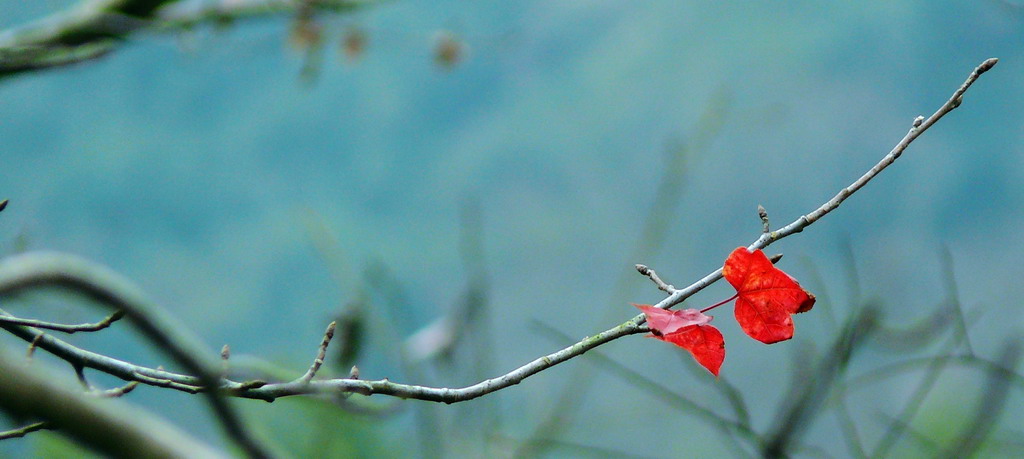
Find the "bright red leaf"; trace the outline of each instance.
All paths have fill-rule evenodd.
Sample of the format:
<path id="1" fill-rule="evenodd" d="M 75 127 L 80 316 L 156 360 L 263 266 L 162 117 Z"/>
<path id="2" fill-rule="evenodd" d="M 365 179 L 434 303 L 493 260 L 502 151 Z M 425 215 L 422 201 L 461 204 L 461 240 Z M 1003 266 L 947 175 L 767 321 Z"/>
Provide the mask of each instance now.
<path id="1" fill-rule="evenodd" d="M 664 335 L 658 339 L 675 344 L 689 351 L 698 363 L 707 369 L 717 377 L 725 356 L 725 350 L 724 337 L 718 329 L 710 325 L 687 327 L 673 333 Z"/>
<path id="2" fill-rule="evenodd" d="M 724 338 L 720 331 L 708 324 L 713 318 L 695 309 L 676 310 L 670 311 L 647 305 L 633 304 L 638 308 L 642 310 L 647 318 L 648 325 L 652 332 L 651 337 L 680 346 L 690 352 L 697 361 L 717 377 L 725 357 Z"/>
<path id="3" fill-rule="evenodd" d="M 810 310 L 814 305 L 815 297 L 800 286 L 797 281 L 781 270 L 775 267 L 760 249 L 752 252 L 743 247 L 739 247 L 730 254 L 723 267 L 723 276 L 738 292 L 734 310 L 736 318 L 744 332 L 755 339 L 768 344 L 790 339 L 794 333 L 794 326 L 790 315 Z"/>

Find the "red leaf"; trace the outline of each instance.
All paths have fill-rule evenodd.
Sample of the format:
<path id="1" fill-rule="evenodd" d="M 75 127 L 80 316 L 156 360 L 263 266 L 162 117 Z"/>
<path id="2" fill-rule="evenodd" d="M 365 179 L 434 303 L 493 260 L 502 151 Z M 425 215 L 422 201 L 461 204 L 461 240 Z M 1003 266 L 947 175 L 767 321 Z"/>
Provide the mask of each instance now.
<path id="1" fill-rule="evenodd" d="M 710 325 L 694 325 L 657 338 L 677 345 L 689 351 L 698 363 L 707 369 L 718 378 L 720 368 L 725 358 L 725 352 L 724 337 L 718 329 Z"/>
<path id="2" fill-rule="evenodd" d="M 647 319 L 648 325 L 654 334 L 659 335 L 667 335 L 688 326 L 695 325 L 703 325 L 711 322 L 711 317 L 706 315 L 695 309 L 675 310 L 665 310 L 648 305 L 632 304 L 644 313 Z"/>
<path id="3" fill-rule="evenodd" d="M 698 362 L 717 377 L 725 355 L 723 335 L 714 326 L 708 325 L 712 318 L 695 309 L 676 310 L 670 311 L 647 305 L 633 304 L 644 312 L 653 337 L 679 346 L 689 351 Z"/>
<path id="4" fill-rule="evenodd" d="M 774 266 L 761 250 L 751 252 L 740 246 L 730 254 L 723 267 L 723 275 L 738 292 L 734 313 L 743 331 L 756 340 L 769 344 L 793 338 L 794 329 L 791 314 L 809 311 L 813 306 L 816 298 L 800 286 L 797 281 L 784 272 Z"/>

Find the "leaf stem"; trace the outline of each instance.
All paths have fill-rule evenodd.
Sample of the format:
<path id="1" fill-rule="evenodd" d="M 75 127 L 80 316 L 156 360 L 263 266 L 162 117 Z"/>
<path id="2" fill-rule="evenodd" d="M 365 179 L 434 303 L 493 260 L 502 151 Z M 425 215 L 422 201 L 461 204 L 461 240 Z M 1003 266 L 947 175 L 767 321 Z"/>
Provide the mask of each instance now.
<path id="1" fill-rule="evenodd" d="M 739 292 L 738 292 L 729 298 L 713 305 L 703 309 L 699 312 L 704 313 L 724 304 L 729 302 L 737 298 L 738 298 Z"/>

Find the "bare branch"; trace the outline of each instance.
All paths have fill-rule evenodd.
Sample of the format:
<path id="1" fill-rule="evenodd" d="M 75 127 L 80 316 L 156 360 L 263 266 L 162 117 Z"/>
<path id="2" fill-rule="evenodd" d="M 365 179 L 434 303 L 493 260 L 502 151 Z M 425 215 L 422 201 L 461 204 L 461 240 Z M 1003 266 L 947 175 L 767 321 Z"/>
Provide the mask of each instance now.
<path id="1" fill-rule="evenodd" d="M 25 319 L 12 316 L 4 313 L 0 313 L 0 323 L 8 323 L 38 328 L 64 332 L 70 334 L 78 332 L 95 332 L 107 328 L 115 322 L 121 319 L 124 315 L 124 311 L 117 311 L 99 322 L 73 325 L 60 324 L 32 319 Z"/>
<path id="2" fill-rule="evenodd" d="M 27 434 L 41 430 L 54 429 L 50 423 L 44 421 L 30 424 L 20 428 L 4 431 L 0 431 L 0 440 L 24 437 Z"/>
<path id="3" fill-rule="evenodd" d="M 271 401 L 284 396 L 323 393 L 357 393 L 365 395 L 379 394 L 437 402 L 452 403 L 473 399 L 516 384 L 532 375 L 580 355 L 603 344 L 628 335 L 646 332 L 643 314 L 556 352 L 536 359 L 503 375 L 461 388 L 441 388 L 393 383 L 388 380 L 360 380 L 355 370 L 351 378 L 313 381 L 311 376 L 284 383 L 236 382 L 213 377 L 202 351 L 195 351 L 196 358 L 190 358 L 184 349 L 194 350 L 193 341 L 172 339 L 164 317 L 135 290 L 114 274 L 74 258 L 57 254 L 26 254 L 0 262 L 0 296 L 39 285 L 59 285 L 69 287 L 99 299 L 107 304 L 124 309 L 127 317 L 152 340 L 165 348 L 197 376 L 182 375 L 141 367 L 80 349 L 50 336 L 38 337 L 42 332 L 18 325 L 0 323 L 1 327 L 27 341 L 38 340 L 37 346 L 73 364 L 98 369 L 126 380 L 197 392 L 213 387 L 233 396 Z M 997 59 L 988 59 L 974 70 L 965 82 L 941 108 L 913 129 L 874 167 L 817 209 L 776 231 L 762 234 L 749 248 L 759 249 L 802 230 L 836 208 L 902 154 L 912 141 L 944 115 L 959 106 L 964 93 L 980 75 L 995 65 Z M 672 292 L 655 306 L 668 309 L 722 278 L 720 268 L 683 289 L 675 289 L 656 278 L 653 270 L 638 264 L 637 270 L 651 278 L 660 289 Z M 321 347 L 322 352 L 329 340 L 326 335 Z M 771 260 L 776 263 L 781 256 L 774 256 Z M 316 360 L 310 370 L 315 374 Z M 232 421 L 221 419 L 228 426 Z"/>
<path id="4" fill-rule="evenodd" d="M 298 381 L 307 382 L 311 381 L 324 362 L 328 346 L 334 335 L 336 324 L 333 320 L 328 326 L 326 330 L 315 359 L 306 373 L 299 378 Z"/>
<path id="5" fill-rule="evenodd" d="M 284 15 L 305 8 L 314 12 L 327 11 L 341 12 L 358 8 L 370 3 L 365 1 L 331 0 L 304 2 L 289 0 L 224 0 L 203 2 L 198 6 L 193 2 L 174 0 L 94 0 L 83 2 L 74 8 L 21 27 L 0 31 L 0 76 L 64 66 L 95 59 L 106 55 L 126 43 L 125 38 L 142 31 L 171 32 L 186 30 L 202 24 L 222 24 L 236 20 L 279 14 Z"/>
<path id="6" fill-rule="evenodd" d="M 838 207 L 846 199 L 861 188 L 879 173 L 899 158 L 909 145 L 919 136 L 945 115 L 960 105 L 963 95 L 979 76 L 992 68 L 999 60 L 995 58 L 990 58 L 980 64 L 954 93 L 952 97 L 935 112 L 918 126 L 914 126 L 897 144 L 892 150 L 867 172 L 818 208 L 776 231 L 764 233 L 747 248 L 752 250 L 765 248 L 774 242 L 801 231 Z M 722 269 L 719 268 L 687 287 L 677 291 L 657 304 L 656 306 L 665 309 L 669 308 L 682 302 L 689 297 L 722 278 Z"/>
<path id="7" fill-rule="evenodd" d="M 647 266 L 642 264 L 636 264 L 635 267 L 639 273 L 651 279 L 659 289 L 669 294 L 675 293 L 675 287 L 662 281 L 655 271 Z"/>

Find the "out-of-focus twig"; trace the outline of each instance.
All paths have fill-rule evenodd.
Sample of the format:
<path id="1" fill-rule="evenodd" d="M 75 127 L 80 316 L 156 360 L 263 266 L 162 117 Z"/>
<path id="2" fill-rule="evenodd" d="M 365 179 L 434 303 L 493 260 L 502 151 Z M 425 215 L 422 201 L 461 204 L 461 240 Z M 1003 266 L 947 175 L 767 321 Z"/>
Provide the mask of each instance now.
<path id="1" fill-rule="evenodd" d="M 62 324 L 31 319 L 18 318 L 4 313 L 0 313 L 0 322 L 64 332 L 70 334 L 78 332 L 93 332 L 105 329 L 124 316 L 123 311 L 118 311 L 98 322 L 73 325 Z"/>
<path id="2" fill-rule="evenodd" d="M 365 6 L 369 1 L 343 0 L 295 1 L 291 0 L 217 0 L 198 3 L 175 0 L 92 0 L 81 2 L 73 8 L 23 26 L 0 31 L 0 77 L 26 72 L 66 66 L 95 59 L 107 55 L 122 46 L 130 36 L 143 31 L 160 32 L 171 32 L 188 30 L 201 24 L 221 24 L 254 17 L 293 13 L 302 8 L 312 8 L 318 11 L 342 12 Z"/>
<path id="3" fill-rule="evenodd" d="M 111 456 L 216 458 L 227 457 L 223 454 L 181 432 L 176 428 L 146 413 L 134 409 L 129 416 L 122 408 L 64 387 L 36 369 L 14 362 L 4 352 L 0 352 L 0 409 L 12 415 L 39 419 L 48 425 L 40 428 L 55 428 L 89 448 Z"/>

